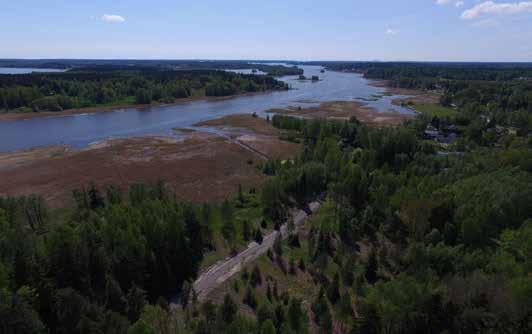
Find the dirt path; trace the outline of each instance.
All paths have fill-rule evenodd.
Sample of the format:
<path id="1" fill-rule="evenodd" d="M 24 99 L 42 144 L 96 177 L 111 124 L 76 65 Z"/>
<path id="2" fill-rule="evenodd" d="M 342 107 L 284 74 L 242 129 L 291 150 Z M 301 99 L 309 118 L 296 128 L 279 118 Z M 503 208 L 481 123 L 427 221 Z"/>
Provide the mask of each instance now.
<path id="1" fill-rule="evenodd" d="M 279 233 L 284 240 L 290 233 L 287 224 L 284 224 L 279 231 L 274 231 L 264 237 L 263 242 L 259 244 L 255 242 L 250 243 L 247 249 L 241 252 L 235 256 L 224 260 L 212 266 L 199 276 L 193 285 L 199 300 L 205 300 L 209 293 L 242 269 L 245 265 L 253 261 L 271 249 Z M 309 215 L 305 210 L 300 210 L 293 218 L 294 225 L 296 229 L 305 222 Z M 313 202 L 309 204 L 309 212 L 314 213 L 320 206 L 320 202 Z"/>
<path id="2" fill-rule="evenodd" d="M 227 135 L 219 134 L 215 134 L 220 137 L 225 139 L 229 142 L 239 146 L 249 151 L 257 156 L 261 159 L 265 161 L 269 160 L 270 158 L 269 156 L 258 150 L 240 140 L 231 138 L 231 136 Z"/>

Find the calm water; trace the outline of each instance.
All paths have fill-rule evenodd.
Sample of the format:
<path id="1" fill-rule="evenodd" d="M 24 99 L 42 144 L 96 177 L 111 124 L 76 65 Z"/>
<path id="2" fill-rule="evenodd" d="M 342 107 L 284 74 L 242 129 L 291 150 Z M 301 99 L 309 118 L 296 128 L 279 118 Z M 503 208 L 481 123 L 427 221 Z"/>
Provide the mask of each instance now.
<path id="1" fill-rule="evenodd" d="M 25 74 L 35 72 L 63 72 L 66 70 L 60 69 L 52 69 L 32 68 L 12 68 L 0 67 L 0 74 Z"/>
<path id="2" fill-rule="evenodd" d="M 239 97 L 220 101 L 196 101 L 174 105 L 142 108 L 130 108 L 109 112 L 68 116 L 63 116 L 16 121 L 0 122 L 0 152 L 10 151 L 57 144 L 68 144 L 78 148 L 104 139 L 151 134 L 172 134 L 172 128 L 192 128 L 195 123 L 231 114 L 256 112 L 263 115 L 266 109 L 294 106 L 308 107 L 317 105 L 322 102 L 340 100 L 375 99 L 375 95 L 383 94 L 384 88 L 368 86 L 368 81 L 358 74 L 333 72 L 320 73 L 320 66 L 301 66 L 305 71 L 305 76 L 320 75 L 320 82 L 300 81 L 295 77 L 287 77 L 281 78 L 292 86 L 293 90 Z M 404 113 L 413 113 L 408 109 L 392 105 L 391 101 L 398 96 L 381 96 L 377 100 L 364 102 L 380 111 L 396 111 Z"/>

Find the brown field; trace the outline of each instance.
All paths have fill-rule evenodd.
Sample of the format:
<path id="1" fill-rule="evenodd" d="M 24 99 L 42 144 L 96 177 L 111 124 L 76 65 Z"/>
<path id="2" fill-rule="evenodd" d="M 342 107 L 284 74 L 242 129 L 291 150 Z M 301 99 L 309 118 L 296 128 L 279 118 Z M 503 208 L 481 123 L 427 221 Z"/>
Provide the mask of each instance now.
<path id="1" fill-rule="evenodd" d="M 349 119 L 354 116 L 361 122 L 373 127 L 396 126 L 413 117 L 412 115 L 408 115 L 392 112 L 379 112 L 371 108 L 365 107 L 363 103 L 352 101 L 341 101 L 337 102 L 330 102 L 322 103 L 319 107 L 305 108 L 272 109 L 271 111 L 276 113 L 293 114 L 312 118 Z"/>
<path id="2" fill-rule="evenodd" d="M 140 182 L 154 182 L 162 180 L 181 198 L 193 201 L 220 201 L 236 191 L 239 184 L 249 187 L 259 186 L 265 178 L 255 165 L 262 159 L 251 151 L 220 137 L 200 133 L 191 135 L 184 140 L 165 138 L 143 137 L 111 141 L 79 151 L 65 151 L 58 153 L 58 148 L 41 149 L 22 153 L 0 154 L 0 196 L 18 196 L 36 193 L 42 195 L 53 208 L 68 205 L 73 189 L 85 186 L 93 182 L 98 186 L 113 184 L 124 188 L 133 183 Z"/>
<path id="3" fill-rule="evenodd" d="M 239 143 L 246 145 L 259 152 L 269 158 L 284 159 L 292 157 L 301 150 L 301 145 L 278 139 L 281 131 L 271 125 L 271 123 L 260 117 L 254 117 L 249 114 L 237 114 L 227 116 L 220 118 L 199 123 L 198 126 L 207 126 L 220 128 L 229 133 L 231 137 Z"/>

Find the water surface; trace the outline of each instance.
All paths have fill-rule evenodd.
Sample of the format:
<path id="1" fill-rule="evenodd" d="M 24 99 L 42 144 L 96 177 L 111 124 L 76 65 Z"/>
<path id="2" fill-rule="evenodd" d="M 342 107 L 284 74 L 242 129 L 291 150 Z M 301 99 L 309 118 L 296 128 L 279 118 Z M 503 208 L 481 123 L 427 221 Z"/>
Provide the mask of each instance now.
<path id="1" fill-rule="evenodd" d="M 284 108 L 292 106 L 311 107 L 327 101 L 348 101 L 366 99 L 363 102 L 379 111 L 393 111 L 411 114 L 412 110 L 393 105 L 390 101 L 400 96 L 382 96 L 384 88 L 370 86 L 368 81 L 359 74 L 326 71 L 321 74 L 319 66 L 299 66 L 305 70 L 305 76 L 317 75 L 321 78 L 319 82 L 297 80 L 297 76 L 282 77 L 282 80 L 290 84 L 293 89 L 288 91 L 280 91 L 261 94 L 243 96 L 225 100 L 211 101 L 195 101 L 165 106 L 157 106 L 142 108 L 126 108 L 111 112 L 107 112 L 0 122 L 0 152 L 11 151 L 49 145 L 66 144 L 79 148 L 95 142 L 107 139 L 152 134 L 173 134 L 173 128 L 193 128 L 193 125 L 199 122 L 232 114 L 256 112 L 263 115 L 266 110 L 273 108 Z"/>
<path id="2" fill-rule="evenodd" d="M 45 73 L 56 72 L 63 72 L 67 70 L 62 69 L 55 69 L 35 68 L 18 68 L 0 67 L 0 74 L 27 74 L 35 72 L 41 72 Z"/>

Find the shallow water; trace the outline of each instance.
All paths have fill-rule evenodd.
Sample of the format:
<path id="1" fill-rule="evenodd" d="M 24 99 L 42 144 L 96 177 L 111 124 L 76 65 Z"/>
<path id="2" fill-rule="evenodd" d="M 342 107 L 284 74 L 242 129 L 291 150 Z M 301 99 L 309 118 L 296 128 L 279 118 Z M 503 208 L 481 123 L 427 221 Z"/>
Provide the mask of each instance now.
<path id="1" fill-rule="evenodd" d="M 343 101 L 358 100 L 379 111 L 395 111 L 412 115 L 412 110 L 393 105 L 391 101 L 399 96 L 380 96 L 384 92 L 384 88 L 370 86 L 368 81 L 359 74 L 334 72 L 320 73 L 321 67 L 315 66 L 299 66 L 305 70 L 305 76 L 317 75 L 321 78 L 319 82 L 303 81 L 297 80 L 296 76 L 285 77 L 281 78 L 292 86 L 292 90 L 244 96 L 218 101 L 194 101 L 171 105 L 140 108 L 128 108 L 107 112 L 0 122 L 0 152 L 12 151 L 40 146 L 66 144 L 79 148 L 95 142 L 107 139 L 150 134 L 173 134 L 173 128 L 191 128 L 198 122 L 216 118 L 231 114 L 256 112 L 263 115 L 266 110 L 273 108 L 283 108 L 291 106 L 311 107 L 327 101 Z M 380 95 L 374 102 L 375 95 Z M 360 101 L 361 98 L 369 101 Z"/>

